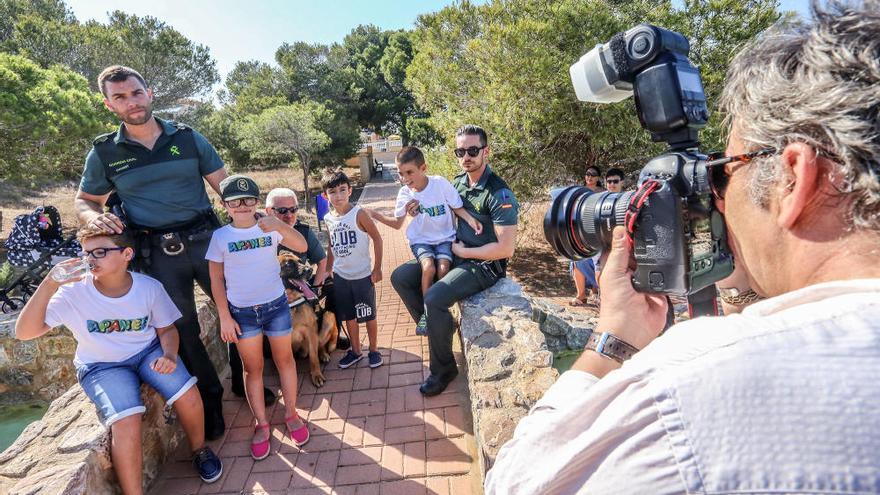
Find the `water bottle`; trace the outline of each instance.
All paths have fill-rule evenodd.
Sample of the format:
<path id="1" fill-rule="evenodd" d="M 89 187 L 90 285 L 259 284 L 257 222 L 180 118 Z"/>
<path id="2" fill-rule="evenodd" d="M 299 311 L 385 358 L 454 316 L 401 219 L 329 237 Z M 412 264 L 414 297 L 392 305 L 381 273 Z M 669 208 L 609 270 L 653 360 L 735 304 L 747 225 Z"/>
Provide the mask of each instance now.
<path id="1" fill-rule="evenodd" d="M 51 272 L 51 278 L 58 283 L 62 283 L 72 279 L 80 277 L 86 274 L 90 271 L 90 264 L 87 258 L 76 258 L 76 262 L 70 261 L 66 261 L 59 264 L 54 267 Z"/>

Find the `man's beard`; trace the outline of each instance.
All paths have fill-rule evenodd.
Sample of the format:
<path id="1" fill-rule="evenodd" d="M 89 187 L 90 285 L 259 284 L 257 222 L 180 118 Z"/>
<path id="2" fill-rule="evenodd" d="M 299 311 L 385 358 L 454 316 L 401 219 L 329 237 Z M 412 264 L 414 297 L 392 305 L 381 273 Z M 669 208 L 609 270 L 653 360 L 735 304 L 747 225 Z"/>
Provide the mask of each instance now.
<path id="1" fill-rule="evenodd" d="M 142 117 L 136 118 L 137 119 L 128 117 L 129 114 L 125 114 L 125 116 L 118 114 L 117 115 L 125 124 L 134 125 L 140 125 L 144 124 L 149 121 L 152 117 L 152 111 L 150 107 L 143 107 L 142 109 L 144 112 Z M 134 111 L 130 113 L 136 112 L 137 110 Z"/>

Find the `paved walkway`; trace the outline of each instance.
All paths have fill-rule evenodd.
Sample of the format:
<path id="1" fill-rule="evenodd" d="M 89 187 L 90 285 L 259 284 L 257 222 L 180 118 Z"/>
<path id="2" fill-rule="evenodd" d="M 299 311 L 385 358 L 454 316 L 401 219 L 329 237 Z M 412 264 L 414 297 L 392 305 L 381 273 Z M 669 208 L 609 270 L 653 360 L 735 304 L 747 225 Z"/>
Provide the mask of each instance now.
<path id="1" fill-rule="evenodd" d="M 297 407 L 300 415 L 308 420 L 312 439 L 300 450 L 285 434 L 283 406 L 277 405 L 270 409 L 272 428 L 272 454 L 266 459 L 254 462 L 249 451 L 253 419 L 246 402 L 230 394 L 228 377 L 223 407 L 227 425 L 226 437 L 210 443 L 224 461 L 224 476 L 212 485 L 203 485 L 193 472 L 186 446 L 163 468 L 152 493 L 157 495 L 200 494 L 402 494 L 464 495 L 481 493 L 467 392 L 464 375 L 460 375 L 445 392 L 435 397 L 425 398 L 418 391 L 418 385 L 427 375 L 428 348 L 426 339 L 415 335 L 413 323 L 389 281 L 392 269 L 412 257 L 403 232 L 379 225 L 384 244 L 383 279 L 377 286 L 379 346 L 385 365 L 371 370 L 365 358 L 352 368 L 341 370 L 335 365 L 344 353 L 336 351 L 324 371 L 327 383 L 317 390 L 308 377 L 307 360 L 298 360 L 299 392 Z M 366 206 L 392 209 L 399 185 L 379 182 L 367 185 L 359 202 Z M 267 376 L 266 383 L 281 396 L 277 376 Z M 362 343 L 366 349 L 366 330 L 361 326 Z"/>

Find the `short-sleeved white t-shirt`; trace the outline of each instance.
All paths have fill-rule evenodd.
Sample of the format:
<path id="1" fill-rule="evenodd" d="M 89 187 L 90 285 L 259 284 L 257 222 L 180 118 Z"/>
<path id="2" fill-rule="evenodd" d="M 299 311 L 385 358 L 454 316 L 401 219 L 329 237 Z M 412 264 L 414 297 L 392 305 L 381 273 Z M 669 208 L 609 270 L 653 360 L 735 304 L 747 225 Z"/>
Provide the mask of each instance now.
<path id="1" fill-rule="evenodd" d="M 65 325 L 71 330 L 78 343 L 73 363 L 77 366 L 97 362 L 121 362 L 142 351 L 156 339 L 156 328 L 168 327 L 181 317 L 181 313 L 172 301 L 159 281 L 143 274 L 131 273 L 133 282 L 129 292 L 117 299 L 103 295 L 95 288 L 93 276 L 89 275 L 80 281 L 61 286 L 49 301 L 44 322 L 51 327 Z"/>
<path id="2" fill-rule="evenodd" d="M 398 194 L 395 209 L 395 216 L 399 218 L 406 215 L 405 206 L 412 199 L 418 200 L 420 204 L 420 214 L 413 218 L 407 229 L 406 234 L 410 244 L 425 244 L 434 245 L 455 240 L 455 231 L 452 208 L 459 208 L 463 206 L 461 197 L 449 181 L 441 176 L 429 176 L 427 186 L 421 191 L 415 191 L 407 186 L 402 186 Z"/>
<path id="3" fill-rule="evenodd" d="M 273 301 L 284 294 L 284 287 L 280 275 L 280 266 L 277 256 L 277 247 L 283 237 L 276 231 L 265 232 L 257 225 L 243 229 L 228 224 L 214 231 L 206 255 L 206 260 L 223 263 L 226 284 L 227 298 L 231 304 L 237 307 L 248 307 Z"/>

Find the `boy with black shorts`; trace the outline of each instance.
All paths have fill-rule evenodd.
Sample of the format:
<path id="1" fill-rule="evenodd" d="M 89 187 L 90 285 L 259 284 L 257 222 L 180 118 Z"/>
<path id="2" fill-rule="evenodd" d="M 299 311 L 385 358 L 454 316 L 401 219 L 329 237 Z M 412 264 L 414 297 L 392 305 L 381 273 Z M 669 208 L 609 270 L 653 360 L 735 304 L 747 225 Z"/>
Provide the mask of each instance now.
<path id="1" fill-rule="evenodd" d="M 339 368 L 349 368 L 363 357 L 359 335 L 359 323 L 366 323 L 369 342 L 368 362 L 371 369 L 382 365 L 382 359 L 377 347 L 377 328 L 374 284 L 382 279 L 381 267 L 382 261 L 382 240 L 373 221 L 365 210 L 349 202 L 352 191 L 349 178 L 343 172 L 337 172 L 324 177 L 322 188 L 330 203 L 331 211 L 324 217 L 330 236 L 328 252 L 328 266 L 332 267 L 335 299 L 338 319 L 344 320 L 351 342 L 351 348 L 338 364 Z M 374 260 L 371 268 L 369 248 L 371 239 L 373 244 Z"/>

